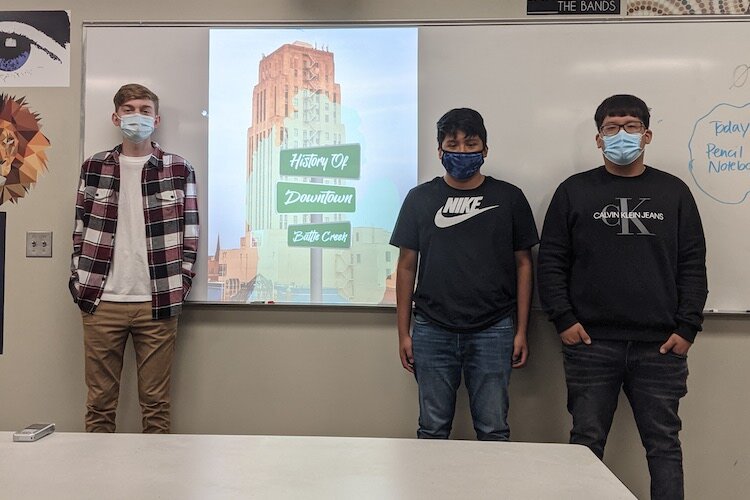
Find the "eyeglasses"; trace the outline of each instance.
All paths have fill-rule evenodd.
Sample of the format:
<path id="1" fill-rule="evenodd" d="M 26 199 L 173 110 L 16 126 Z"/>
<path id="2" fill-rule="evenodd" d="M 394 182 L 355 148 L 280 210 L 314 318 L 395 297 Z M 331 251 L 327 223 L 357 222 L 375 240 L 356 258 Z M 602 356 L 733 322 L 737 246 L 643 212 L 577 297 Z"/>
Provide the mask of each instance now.
<path id="1" fill-rule="evenodd" d="M 643 132 L 646 126 L 640 121 L 632 121 L 624 124 L 625 125 L 609 124 L 605 125 L 600 128 L 599 131 L 603 136 L 613 136 L 619 133 L 620 130 L 623 129 L 628 133 L 634 134 Z"/>

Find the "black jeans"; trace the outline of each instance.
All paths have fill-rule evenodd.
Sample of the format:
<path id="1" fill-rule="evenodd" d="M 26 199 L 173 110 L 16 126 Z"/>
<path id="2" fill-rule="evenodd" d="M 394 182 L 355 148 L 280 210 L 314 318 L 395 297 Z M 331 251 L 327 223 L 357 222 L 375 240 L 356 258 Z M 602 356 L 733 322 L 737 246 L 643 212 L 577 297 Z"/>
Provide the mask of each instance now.
<path id="1" fill-rule="evenodd" d="M 586 445 L 601 459 L 618 401 L 619 392 L 622 387 L 631 405 L 642 443 L 645 449 L 651 478 L 651 499 L 683 499 L 684 494 L 681 444 L 678 435 L 682 423 L 678 415 L 679 400 L 687 393 L 687 357 L 673 353 L 661 354 L 659 350 L 661 342 L 612 341 L 593 339 L 590 345 L 563 346 L 564 363 L 568 392 L 568 409 L 573 418 L 570 443 Z"/>

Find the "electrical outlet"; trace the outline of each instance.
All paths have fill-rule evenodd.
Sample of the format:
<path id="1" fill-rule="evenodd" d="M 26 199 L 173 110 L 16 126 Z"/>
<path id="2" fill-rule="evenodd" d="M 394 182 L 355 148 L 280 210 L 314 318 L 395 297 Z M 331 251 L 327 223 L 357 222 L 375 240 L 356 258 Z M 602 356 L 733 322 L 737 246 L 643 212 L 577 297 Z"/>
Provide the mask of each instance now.
<path id="1" fill-rule="evenodd" d="M 34 231 L 26 232 L 26 257 L 52 257 L 52 232 Z"/>

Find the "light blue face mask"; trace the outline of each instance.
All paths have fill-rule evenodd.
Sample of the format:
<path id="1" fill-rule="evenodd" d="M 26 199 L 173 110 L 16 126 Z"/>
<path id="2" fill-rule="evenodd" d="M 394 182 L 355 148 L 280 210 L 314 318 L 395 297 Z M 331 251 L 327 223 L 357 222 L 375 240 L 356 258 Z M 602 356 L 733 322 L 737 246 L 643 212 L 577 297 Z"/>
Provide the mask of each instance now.
<path id="1" fill-rule="evenodd" d="M 459 180 L 463 180 L 471 178 L 480 168 L 484 162 L 484 156 L 482 152 L 471 153 L 449 152 L 443 151 L 442 159 L 442 163 L 448 174 L 452 177 Z"/>
<path id="2" fill-rule="evenodd" d="M 120 128 L 124 137 L 130 141 L 137 144 L 143 142 L 151 136 L 155 128 L 155 118 L 150 116 L 138 114 L 131 114 L 129 115 L 117 116 L 120 120 Z"/>
<path id="3" fill-rule="evenodd" d="M 620 130 L 615 136 L 602 136 L 603 144 L 603 153 L 606 158 L 616 165 L 623 166 L 629 165 L 635 161 L 643 152 L 641 145 L 642 133 L 634 134 L 628 133 L 624 130 Z"/>

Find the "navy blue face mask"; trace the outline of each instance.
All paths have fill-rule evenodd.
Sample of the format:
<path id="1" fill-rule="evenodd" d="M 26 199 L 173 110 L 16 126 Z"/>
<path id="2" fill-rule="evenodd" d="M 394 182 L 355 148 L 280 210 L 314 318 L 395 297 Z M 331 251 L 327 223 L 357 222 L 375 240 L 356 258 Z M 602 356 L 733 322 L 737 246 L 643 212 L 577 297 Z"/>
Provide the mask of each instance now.
<path id="1" fill-rule="evenodd" d="M 468 179 L 477 173 L 484 162 L 484 157 L 483 152 L 466 153 L 460 152 L 449 152 L 443 151 L 442 159 L 442 163 L 448 174 L 455 179 L 462 180 Z"/>

